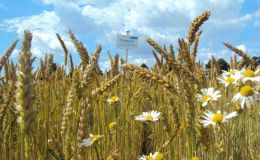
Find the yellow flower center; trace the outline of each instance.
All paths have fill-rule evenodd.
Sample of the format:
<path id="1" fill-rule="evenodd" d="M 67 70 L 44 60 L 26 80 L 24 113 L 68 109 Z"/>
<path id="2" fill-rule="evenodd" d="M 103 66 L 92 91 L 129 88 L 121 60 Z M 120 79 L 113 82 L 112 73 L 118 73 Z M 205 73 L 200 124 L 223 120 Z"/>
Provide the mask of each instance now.
<path id="1" fill-rule="evenodd" d="M 118 97 L 116 96 L 112 96 L 111 99 L 113 101 L 117 101 Z"/>
<path id="2" fill-rule="evenodd" d="M 153 157 L 150 155 L 151 156 L 146 156 L 146 160 L 152 160 Z"/>
<path id="3" fill-rule="evenodd" d="M 93 143 L 94 142 L 100 139 L 102 137 L 99 135 L 92 135 L 94 136 L 90 137 L 90 139 Z"/>
<path id="4" fill-rule="evenodd" d="M 254 93 L 253 89 L 251 88 L 253 87 L 251 87 L 247 85 L 247 86 L 242 87 L 240 90 L 240 94 L 243 96 L 247 97 L 248 96 L 252 96 Z"/>
<path id="5" fill-rule="evenodd" d="M 153 118 L 153 116 L 151 115 L 147 115 L 146 118 L 146 120 L 152 120 Z"/>
<path id="6" fill-rule="evenodd" d="M 234 82 L 236 80 L 233 78 L 229 77 L 224 81 L 229 84 L 230 84 Z"/>
<path id="7" fill-rule="evenodd" d="M 110 130 L 114 129 L 114 127 L 118 124 L 115 122 L 111 122 L 108 127 Z"/>
<path id="8" fill-rule="evenodd" d="M 244 78 L 245 77 L 255 77 L 256 76 L 254 71 L 253 71 L 250 69 L 249 69 L 247 70 L 243 73 Z"/>
<path id="9" fill-rule="evenodd" d="M 105 159 L 108 160 L 114 160 L 113 156 L 111 155 L 110 155 Z"/>
<path id="10" fill-rule="evenodd" d="M 180 129 L 184 129 L 186 126 L 185 122 L 183 122 L 185 121 L 181 122 Z"/>
<path id="11" fill-rule="evenodd" d="M 202 99 L 203 99 L 203 102 L 205 102 L 212 98 L 212 96 L 207 94 L 208 95 L 204 95 Z"/>
<path id="12" fill-rule="evenodd" d="M 235 70 L 231 69 L 229 73 L 232 75 L 236 74 L 235 73 Z"/>
<path id="13" fill-rule="evenodd" d="M 157 153 L 159 154 L 155 157 L 155 160 L 163 160 L 164 156 L 165 155 L 161 153 Z"/>
<path id="14" fill-rule="evenodd" d="M 199 158 L 195 156 L 194 158 L 193 156 L 191 160 L 199 160 Z"/>
<path id="15" fill-rule="evenodd" d="M 219 113 L 215 114 L 214 114 L 212 118 L 212 121 L 217 123 L 221 123 L 223 120 L 223 115 Z"/>

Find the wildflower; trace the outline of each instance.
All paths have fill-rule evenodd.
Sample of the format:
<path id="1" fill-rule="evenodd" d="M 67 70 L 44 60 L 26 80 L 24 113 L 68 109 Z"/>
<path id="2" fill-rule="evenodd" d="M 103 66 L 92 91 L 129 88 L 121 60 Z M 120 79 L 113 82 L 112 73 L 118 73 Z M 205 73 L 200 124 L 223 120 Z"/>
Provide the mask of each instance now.
<path id="1" fill-rule="evenodd" d="M 193 156 L 191 160 L 199 160 L 199 157 L 195 156 L 194 157 Z"/>
<path id="2" fill-rule="evenodd" d="M 259 93 L 255 92 L 253 88 L 250 86 L 246 85 L 241 88 L 239 93 L 238 93 L 233 97 L 232 102 L 240 101 L 241 103 L 241 109 L 244 109 L 245 105 L 247 107 L 249 107 L 255 103 L 259 98 Z"/>
<path id="3" fill-rule="evenodd" d="M 110 155 L 105 159 L 108 160 L 114 160 L 113 156 L 111 155 Z"/>
<path id="4" fill-rule="evenodd" d="M 164 154 L 163 154 L 159 152 L 155 152 L 154 154 L 150 153 L 149 155 L 144 155 L 139 158 L 139 160 L 163 160 L 164 158 Z"/>
<path id="5" fill-rule="evenodd" d="M 206 127 L 211 124 L 211 125 L 216 126 L 214 125 L 223 123 L 227 122 L 230 119 L 238 115 L 237 112 L 232 112 L 229 114 L 228 114 L 225 112 L 222 114 L 220 110 L 218 110 L 217 113 L 214 113 L 210 111 L 204 112 L 205 116 L 202 118 L 206 118 L 200 122 L 202 123 L 204 127 Z"/>
<path id="6" fill-rule="evenodd" d="M 245 83 L 246 81 L 250 81 L 259 82 L 260 80 L 260 76 L 258 75 L 257 75 L 260 71 L 260 69 L 258 69 L 255 71 L 254 71 L 250 69 L 244 69 L 246 68 L 242 69 L 241 72 L 240 70 L 241 74 L 237 76 L 240 78 L 241 78 L 242 82 Z"/>
<path id="7" fill-rule="evenodd" d="M 234 84 L 235 85 L 239 84 L 236 82 L 240 79 L 238 77 L 234 76 L 221 76 L 221 78 L 216 78 L 220 81 L 219 82 L 225 85 L 225 87 L 229 87 L 227 86 Z"/>
<path id="8" fill-rule="evenodd" d="M 110 130 L 114 130 L 117 124 L 116 122 L 112 122 L 110 123 L 109 123 L 108 127 Z"/>
<path id="9" fill-rule="evenodd" d="M 237 70 L 235 69 L 231 69 L 228 71 L 223 70 L 222 76 L 234 76 L 238 74 L 239 74 L 241 73 Z"/>
<path id="10" fill-rule="evenodd" d="M 216 101 L 220 96 L 221 98 L 220 91 L 214 91 L 214 88 L 203 88 L 205 89 L 201 89 L 202 94 L 197 94 L 197 97 L 199 101 L 203 102 L 202 105 L 204 108 L 208 103 L 210 101 Z"/>
<path id="11" fill-rule="evenodd" d="M 116 150 L 111 153 L 110 154 L 106 159 L 107 160 L 114 160 L 118 159 L 119 154 L 118 156 L 118 150 Z"/>
<path id="12" fill-rule="evenodd" d="M 107 102 L 110 104 L 114 103 L 118 101 L 119 101 L 119 97 L 115 96 L 111 96 L 113 97 L 107 99 Z"/>
<path id="13" fill-rule="evenodd" d="M 186 128 L 185 120 L 184 122 L 183 120 L 180 124 L 180 128 L 182 131 L 185 127 Z"/>
<path id="14" fill-rule="evenodd" d="M 135 120 L 144 121 L 155 121 L 159 120 L 160 112 L 154 111 L 153 110 L 149 112 L 143 112 L 143 114 L 135 117 Z"/>
<path id="15" fill-rule="evenodd" d="M 256 83 L 255 88 L 260 94 L 260 81 Z"/>
<path id="16" fill-rule="evenodd" d="M 107 160 L 116 160 L 117 158 L 115 157 L 118 157 L 110 154 L 106 159 Z"/>
<path id="17" fill-rule="evenodd" d="M 96 135 L 90 134 L 89 133 L 90 137 L 86 139 L 83 139 L 83 141 L 81 145 L 84 146 L 90 146 L 101 139 L 103 136 L 104 135 Z"/>

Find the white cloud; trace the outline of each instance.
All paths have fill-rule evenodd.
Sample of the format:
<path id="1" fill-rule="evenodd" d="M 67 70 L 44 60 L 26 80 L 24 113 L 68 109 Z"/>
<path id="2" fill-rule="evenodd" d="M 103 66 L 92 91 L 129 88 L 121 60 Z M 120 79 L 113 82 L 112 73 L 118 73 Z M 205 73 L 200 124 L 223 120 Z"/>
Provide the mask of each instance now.
<path id="1" fill-rule="evenodd" d="M 148 60 L 144 58 L 134 58 L 130 57 L 129 62 L 131 63 L 139 66 L 144 63 L 145 64 L 147 64 Z"/>
<path id="2" fill-rule="evenodd" d="M 100 68 L 103 72 L 108 71 L 111 69 L 110 61 L 108 60 L 104 61 L 99 62 L 99 64 Z"/>
<path id="3" fill-rule="evenodd" d="M 241 44 L 235 47 L 237 47 L 237 48 L 245 52 L 247 52 L 247 48 L 245 44 Z"/>
<path id="4" fill-rule="evenodd" d="M 202 59 L 202 61 L 205 65 L 208 61 L 208 60 L 212 58 L 213 55 L 216 59 L 222 58 L 226 60 L 228 63 L 229 61 L 229 59 L 231 55 L 232 55 L 230 51 L 226 50 L 227 49 L 217 50 L 215 51 L 209 48 L 201 48 L 200 50 L 199 48 L 198 57 L 200 59 Z"/>
<path id="5" fill-rule="evenodd" d="M 258 9 L 255 13 L 256 18 L 257 17 L 260 17 L 260 9 Z"/>
<path id="6" fill-rule="evenodd" d="M 212 19 L 211 25 L 218 28 L 225 28 L 231 24 L 234 26 L 240 27 L 242 23 L 251 18 L 247 16 L 245 17 L 239 15 L 239 9 L 243 2 L 238 1 L 235 4 L 234 1 L 229 0 L 219 1 L 212 1 L 204 0 L 200 3 L 196 3 L 195 1 L 186 0 L 182 1 L 174 1 L 170 0 L 160 1 L 154 1 L 147 3 L 147 1 L 138 1 L 124 0 L 122 1 L 116 2 L 106 7 L 96 7 L 96 5 L 87 5 L 83 7 L 82 11 L 83 15 L 89 16 L 94 19 L 101 24 L 110 27 L 114 30 L 124 30 L 129 29 L 138 31 L 142 33 L 140 29 L 149 27 L 150 31 L 150 34 L 157 29 L 162 31 L 166 28 L 172 28 L 171 32 L 168 32 L 173 35 L 182 31 L 186 31 L 191 20 L 194 18 L 204 10 L 212 10 Z M 223 23 L 223 18 L 225 20 Z"/>
<path id="7" fill-rule="evenodd" d="M 32 50 L 33 55 L 39 57 L 46 53 L 62 53 L 61 48 L 59 41 L 58 41 L 55 33 L 60 33 L 60 32 L 64 33 L 68 31 L 69 30 L 60 23 L 60 19 L 56 14 L 55 12 L 45 11 L 41 14 L 27 17 L 21 17 L 8 20 L 4 20 L 4 25 L 2 25 L 2 28 L 6 28 L 8 32 L 17 32 L 19 39 L 22 39 L 24 29 L 28 29 L 33 33 Z M 70 41 L 69 42 L 68 37 L 63 35 L 63 37 L 65 41 L 65 43 L 69 49 L 72 49 L 72 45 Z"/>
<path id="8" fill-rule="evenodd" d="M 210 48 L 200 48 L 198 54 L 198 58 L 206 60 L 202 62 L 204 62 L 204 65 L 208 60 L 208 59 L 212 58 L 213 55 L 216 59 L 223 58 L 228 62 L 229 62 L 231 56 L 234 56 L 235 54 L 234 52 L 226 48 L 224 49 L 217 50 L 213 50 Z M 253 50 L 249 47 L 248 47 L 244 44 L 240 44 L 235 47 L 247 53 L 251 56 L 256 56 L 254 52 L 256 51 L 254 50 Z M 242 58 L 239 56 L 237 56 L 238 60 L 239 60 Z"/>
<path id="9" fill-rule="evenodd" d="M 17 58 L 19 54 L 19 50 L 18 49 L 14 49 L 10 57 L 13 58 Z"/>
<path id="10" fill-rule="evenodd" d="M 251 15 L 240 15 L 240 9 L 243 3 L 241 0 L 225 0 L 221 1 L 211 0 L 203 0 L 199 3 L 190 0 L 176 1 L 169 0 L 159 1 L 135 0 L 137 1 L 127 0 L 116 1 L 94 0 L 91 1 L 81 0 L 72 1 L 74 0 L 41 0 L 45 4 L 52 4 L 55 6 L 55 10 L 63 23 L 72 28 L 70 25 L 75 24 L 75 26 L 81 26 L 76 32 L 86 31 L 86 29 L 102 32 L 110 32 L 114 31 L 118 32 L 128 30 L 143 34 L 149 34 L 149 36 L 156 35 L 165 35 L 159 37 L 164 38 L 167 36 L 172 36 L 172 38 L 188 29 L 190 21 L 204 10 L 211 10 L 212 12 L 211 20 L 207 26 L 206 32 L 209 28 L 209 32 L 224 31 L 228 31 L 237 29 L 243 26 L 248 21 L 251 19 Z M 84 24 L 90 21 L 94 22 L 97 25 L 90 24 L 82 26 Z"/>
<path id="11" fill-rule="evenodd" d="M 259 25 L 260 27 L 260 21 L 255 21 L 254 24 L 254 26 L 258 27 Z"/>
<path id="12" fill-rule="evenodd" d="M 260 9 L 259 9 L 253 14 L 254 16 L 254 25 L 255 27 L 259 27 L 260 25 Z"/>
<path id="13" fill-rule="evenodd" d="M 35 55 L 39 56 L 47 52 L 55 51 L 60 48 L 59 44 L 56 38 L 55 32 L 61 33 L 62 37 L 65 38 L 65 43 L 72 48 L 72 45 L 65 34 L 70 28 L 78 35 L 87 35 L 92 32 L 96 37 L 92 39 L 99 41 L 103 44 L 114 46 L 116 34 L 123 33 L 127 30 L 132 34 L 140 36 L 140 48 L 134 52 L 135 62 L 144 62 L 144 59 L 148 59 L 152 57 L 151 48 L 145 41 L 146 37 L 150 37 L 162 44 L 174 43 L 176 46 L 178 37 L 185 36 L 191 21 L 204 10 L 211 10 L 212 14 L 211 19 L 203 26 L 204 33 L 202 37 L 201 43 L 211 43 L 222 42 L 227 40 L 225 36 L 237 33 L 240 28 L 247 22 L 251 20 L 251 15 L 240 15 L 240 9 L 243 4 L 243 0 L 203 0 L 199 1 L 185 0 L 180 1 L 178 0 L 151 1 L 147 0 L 123 0 L 119 1 L 113 0 L 109 1 L 105 0 L 41 0 L 42 4 L 47 5 L 54 5 L 54 11 L 45 11 L 41 14 L 28 17 L 22 17 L 6 20 L 3 24 L 5 29 L 12 31 L 16 31 L 21 38 L 23 29 L 28 28 L 32 30 L 34 34 L 33 50 Z M 102 64 L 105 68 L 107 65 L 107 61 Z M 204 49 L 204 52 L 211 52 Z"/>

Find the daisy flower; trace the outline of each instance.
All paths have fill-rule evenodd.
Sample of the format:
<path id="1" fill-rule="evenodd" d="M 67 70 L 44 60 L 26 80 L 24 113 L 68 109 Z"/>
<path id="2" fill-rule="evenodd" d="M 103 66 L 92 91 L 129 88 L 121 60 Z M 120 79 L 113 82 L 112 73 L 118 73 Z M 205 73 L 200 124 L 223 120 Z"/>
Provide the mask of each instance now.
<path id="1" fill-rule="evenodd" d="M 228 114 L 225 112 L 222 114 L 220 110 L 218 110 L 217 113 L 214 113 L 210 111 L 204 112 L 205 116 L 203 116 L 204 120 L 201 121 L 202 125 L 205 127 L 209 126 L 210 125 L 216 126 L 214 125 L 223 123 L 227 122 L 230 119 L 238 115 L 237 112 L 232 112 Z"/>
<path id="2" fill-rule="evenodd" d="M 80 144 L 83 146 L 90 146 L 99 140 L 104 136 L 102 135 L 97 135 L 89 134 L 90 137 L 86 139 L 83 139 L 83 142 Z"/>
<path id="3" fill-rule="evenodd" d="M 240 79 L 234 76 L 222 76 L 217 78 L 218 79 L 220 83 L 225 85 L 225 87 L 229 87 L 228 86 L 233 84 L 236 85 L 239 83 L 237 81 Z"/>
<path id="4" fill-rule="evenodd" d="M 113 97 L 107 99 L 108 104 L 111 104 L 119 101 L 119 97 L 115 96 L 111 96 Z"/>
<path id="5" fill-rule="evenodd" d="M 163 154 L 159 152 L 155 152 L 154 154 L 150 153 L 149 155 L 144 155 L 139 158 L 139 160 L 163 160 L 164 159 L 164 155 Z"/>
<path id="6" fill-rule="evenodd" d="M 216 101 L 220 96 L 221 98 L 220 91 L 214 91 L 214 88 L 203 88 L 205 89 L 201 89 L 202 94 L 197 94 L 198 101 L 201 101 L 202 102 L 202 106 L 205 107 L 208 103 L 210 101 Z"/>
<path id="7" fill-rule="evenodd" d="M 245 69 L 245 68 L 240 71 L 241 73 L 241 75 L 237 75 L 240 77 L 238 78 L 241 78 L 243 83 L 244 83 L 249 80 L 250 81 L 259 82 L 260 80 L 260 76 L 257 74 L 260 73 L 260 69 L 259 68 L 255 71 L 254 71 L 250 69 Z"/>
<path id="8" fill-rule="evenodd" d="M 241 103 L 241 109 L 244 109 L 245 105 L 247 107 L 251 107 L 249 106 L 254 105 L 259 98 L 259 93 L 255 92 L 251 86 L 246 85 L 241 88 L 239 93 L 238 93 L 233 97 L 232 102 L 235 102 L 240 101 Z"/>
<path id="9" fill-rule="evenodd" d="M 112 122 L 110 123 L 109 123 L 108 127 L 110 130 L 114 130 L 117 124 L 116 122 Z"/>
<path id="10" fill-rule="evenodd" d="M 193 156 L 191 160 L 199 160 L 199 157 L 195 156 L 194 157 Z"/>
<path id="11" fill-rule="evenodd" d="M 149 112 L 143 112 L 143 114 L 135 117 L 135 120 L 144 121 L 155 121 L 159 120 L 160 114 L 160 112 L 154 111 L 153 110 Z"/>
<path id="12" fill-rule="evenodd" d="M 238 70 L 234 69 L 230 69 L 229 71 L 221 70 L 223 71 L 222 76 L 234 76 L 238 74 L 240 74 L 240 72 Z"/>
<path id="13" fill-rule="evenodd" d="M 255 89 L 260 93 L 260 81 L 256 83 Z"/>

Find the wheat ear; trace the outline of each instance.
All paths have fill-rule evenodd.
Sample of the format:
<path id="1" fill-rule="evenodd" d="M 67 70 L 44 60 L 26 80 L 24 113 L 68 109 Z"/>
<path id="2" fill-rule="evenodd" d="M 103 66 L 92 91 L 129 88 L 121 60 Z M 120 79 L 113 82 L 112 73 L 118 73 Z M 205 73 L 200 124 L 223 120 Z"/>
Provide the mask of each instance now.
<path id="1" fill-rule="evenodd" d="M 224 42 L 223 44 L 228 48 L 240 56 L 247 62 L 253 66 L 255 66 L 255 60 L 252 59 L 248 54 L 241 50 L 235 47 L 228 43 Z"/>
<path id="2" fill-rule="evenodd" d="M 81 88 L 85 86 L 91 82 L 91 77 L 92 79 L 93 74 L 95 71 L 96 64 L 98 60 L 102 49 L 101 45 L 98 45 L 91 58 L 88 65 L 86 67 L 83 74 L 83 80 L 81 86 Z"/>
<path id="3" fill-rule="evenodd" d="M 1 58 L 0 61 L 0 72 L 2 68 L 7 61 L 7 60 L 10 56 L 14 50 L 18 42 L 18 40 L 15 40 L 10 46 Z"/>
<path id="4" fill-rule="evenodd" d="M 187 35 L 188 43 L 190 45 L 192 45 L 195 39 L 196 35 L 197 32 L 203 23 L 207 20 L 208 20 L 208 19 L 211 14 L 211 12 L 210 11 L 206 11 L 204 12 L 193 20 L 193 22 L 192 22 Z"/>
<path id="5" fill-rule="evenodd" d="M 18 74 L 17 86 L 16 95 L 16 109 L 19 115 L 17 121 L 19 125 L 21 134 L 21 143 L 22 157 L 26 159 L 29 159 L 29 145 L 28 138 L 29 138 L 28 134 L 29 128 L 34 116 L 34 110 L 32 102 L 33 97 L 32 92 L 33 83 L 32 68 L 32 64 L 31 57 L 32 55 L 30 51 L 32 38 L 32 34 L 28 31 L 24 31 L 24 37 L 22 45 L 22 50 L 20 54 L 19 53 Z"/>
<path id="6" fill-rule="evenodd" d="M 114 86 L 119 80 L 121 76 L 120 74 L 116 76 L 110 80 L 106 83 L 104 83 L 106 84 L 98 88 L 96 88 L 96 89 L 92 91 L 92 95 L 93 97 L 99 95 L 103 93 Z"/>
<path id="7" fill-rule="evenodd" d="M 89 57 L 88 52 L 86 48 L 83 44 L 83 43 L 78 41 L 72 31 L 69 31 L 69 35 L 71 40 L 73 43 L 75 48 L 76 48 L 79 55 L 81 59 L 84 64 L 88 64 L 89 60 Z"/>
<path id="8" fill-rule="evenodd" d="M 67 64 L 68 50 L 64 42 L 61 37 L 57 32 L 56 35 L 63 49 L 64 53 L 64 64 L 66 67 Z"/>
<path id="9" fill-rule="evenodd" d="M 138 67 L 135 66 L 130 64 L 124 64 L 122 67 L 127 70 L 129 70 L 135 72 L 140 75 L 150 79 L 157 82 L 158 83 L 162 85 L 167 89 L 176 94 L 177 94 L 175 89 L 169 82 L 169 81 L 158 75 L 154 73 L 150 72 L 146 69 L 145 69 Z"/>

